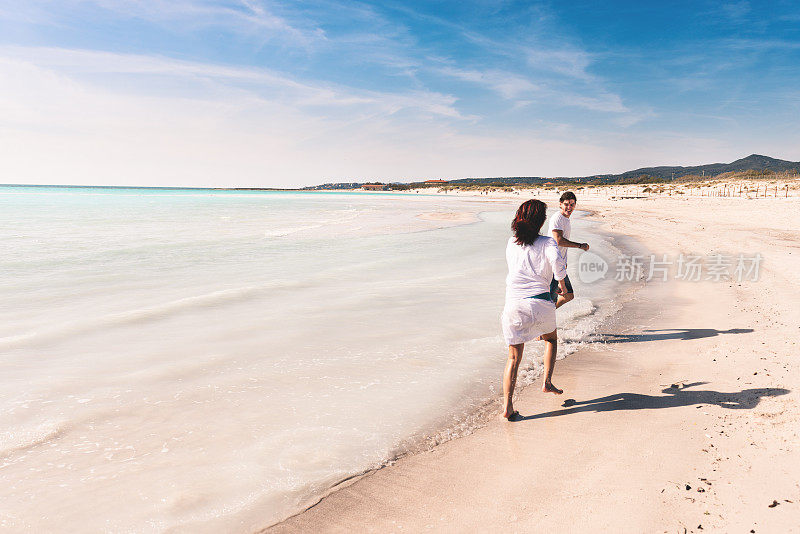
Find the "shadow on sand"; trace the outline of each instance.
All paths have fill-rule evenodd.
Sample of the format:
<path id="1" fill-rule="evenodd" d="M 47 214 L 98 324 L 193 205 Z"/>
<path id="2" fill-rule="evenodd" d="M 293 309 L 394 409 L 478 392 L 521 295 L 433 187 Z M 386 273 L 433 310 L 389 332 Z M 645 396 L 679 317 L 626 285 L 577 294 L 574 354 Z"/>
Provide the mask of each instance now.
<path id="1" fill-rule="evenodd" d="M 625 343 L 666 340 L 670 339 L 685 340 L 713 337 L 722 334 L 735 334 L 750 333 L 754 331 L 752 328 L 735 328 L 722 331 L 714 329 L 647 329 L 643 332 L 651 332 L 648 334 L 599 334 L 598 342 L 605 343 Z"/>
<path id="2" fill-rule="evenodd" d="M 779 388 L 768 388 L 746 389 L 739 392 L 727 393 L 709 390 L 687 390 L 689 388 L 706 384 L 708 382 L 697 382 L 678 387 L 672 386 L 661 391 L 667 395 L 661 396 L 648 395 L 633 393 L 620 393 L 604 397 L 583 401 L 568 399 L 562 405 L 565 409 L 552 411 L 528 416 L 520 416 L 515 420 L 519 421 L 560 416 L 589 411 L 598 412 L 621 410 L 643 410 L 669 408 L 703 404 L 714 405 L 730 409 L 751 409 L 758 405 L 762 398 L 788 394 L 790 390 Z"/>

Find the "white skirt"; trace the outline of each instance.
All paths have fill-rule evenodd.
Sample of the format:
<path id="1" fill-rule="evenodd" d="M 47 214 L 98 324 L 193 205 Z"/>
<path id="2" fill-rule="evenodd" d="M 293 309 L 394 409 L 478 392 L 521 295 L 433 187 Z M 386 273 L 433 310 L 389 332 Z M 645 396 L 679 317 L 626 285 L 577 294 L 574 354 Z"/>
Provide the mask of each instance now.
<path id="1" fill-rule="evenodd" d="M 514 345 L 524 343 L 532 340 L 543 334 L 556 330 L 556 321 L 555 304 L 547 300 L 528 298 L 520 299 L 507 299 L 502 313 L 501 320 L 504 338 L 508 345 Z"/>

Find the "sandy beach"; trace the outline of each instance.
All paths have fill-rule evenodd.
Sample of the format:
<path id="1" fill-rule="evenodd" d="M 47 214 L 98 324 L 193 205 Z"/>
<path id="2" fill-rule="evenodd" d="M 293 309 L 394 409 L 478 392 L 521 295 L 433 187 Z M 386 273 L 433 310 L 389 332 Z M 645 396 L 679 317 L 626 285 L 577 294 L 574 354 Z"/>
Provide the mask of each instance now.
<path id="1" fill-rule="evenodd" d="M 795 448 L 800 430 L 797 350 L 800 292 L 800 246 L 796 229 L 800 224 L 797 198 L 656 197 L 639 199 L 584 198 L 579 194 L 578 208 L 588 210 L 610 232 L 633 238 L 644 253 L 674 259 L 680 254 L 762 256 L 758 280 L 641 280 L 631 283 L 631 298 L 600 332 L 600 340 L 557 363 L 554 382 L 565 390 L 563 396 L 543 395 L 538 384 L 524 389 L 515 404 L 523 419 L 510 423 L 496 417 L 473 433 L 340 484 L 315 506 L 278 524 L 266 527 L 265 532 L 453 532 L 501 530 L 516 532 L 776 532 L 800 532 L 800 452 Z M 526 358 L 542 357 L 539 343 L 526 344 Z M 507 355 L 497 354 L 498 384 Z M 523 200 L 531 195 L 524 193 L 506 195 Z M 593 236 L 579 236 L 590 244 Z"/>

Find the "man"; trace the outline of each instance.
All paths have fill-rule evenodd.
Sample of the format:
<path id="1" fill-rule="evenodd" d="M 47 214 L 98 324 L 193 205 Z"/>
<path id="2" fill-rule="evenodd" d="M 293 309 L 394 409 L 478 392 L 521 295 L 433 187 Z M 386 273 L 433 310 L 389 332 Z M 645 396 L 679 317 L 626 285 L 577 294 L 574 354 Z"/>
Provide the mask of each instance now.
<path id="1" fill-rule="evenodd" d="M 567 191 L 562 194 L 559 200 L 559 211 L 554 214 L 550 219 L 549 224 L 549 231 L 559 247 L 559 251 L 566 263 L 568 248 L 579 248 L 585 251 L 589 250 L 589 243 L 579 243 L 570 240 L 571 228 L 571 224 L 570 217 L 574 210 L 577 202 L 576 196 L 573 192 Z M 553 278 L 550 287 L 551 298 L 556 304 L 556 309 L 574 298 L 573 288 L 568 276 L 564 279 L 567 290 L 567 294 L 558 294 L 559 283 Z"/>

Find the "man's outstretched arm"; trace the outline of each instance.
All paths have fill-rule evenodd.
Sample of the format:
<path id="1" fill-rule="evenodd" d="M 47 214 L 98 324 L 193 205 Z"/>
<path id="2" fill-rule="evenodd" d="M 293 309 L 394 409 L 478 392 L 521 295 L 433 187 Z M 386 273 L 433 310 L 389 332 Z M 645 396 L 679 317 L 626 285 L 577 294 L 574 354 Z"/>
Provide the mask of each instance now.
<path id="1" fill-rule="evenodd" d="M 582 243 L 574 242 L 564 237 L 562 230 L 553 230 L 552 233 L 553 237 L 558 245 L 558 246 L 562 247 L 571 248 L 578 248 L 589 251 L 589 247 L 588 243 Z"/>

